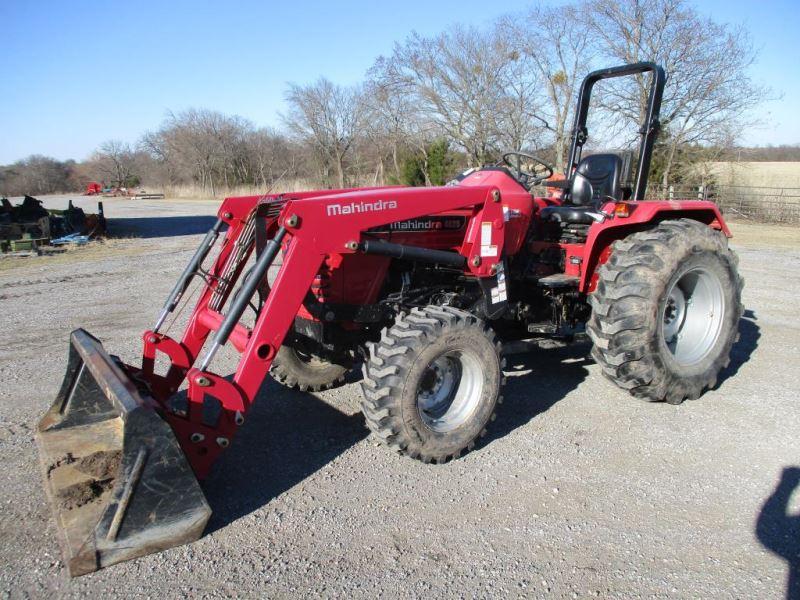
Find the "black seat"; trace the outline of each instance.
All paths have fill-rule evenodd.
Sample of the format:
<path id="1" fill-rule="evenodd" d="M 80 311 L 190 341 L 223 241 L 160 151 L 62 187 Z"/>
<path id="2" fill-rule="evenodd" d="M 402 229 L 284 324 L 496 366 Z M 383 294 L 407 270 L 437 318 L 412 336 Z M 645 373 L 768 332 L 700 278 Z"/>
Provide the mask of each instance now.
<path id="1" fill-rule="evenodd" d="M 610 198 L 616 200 L 622 199 L 621 178 L 623 163 L 621 158 L 615 154 L 596 154 L 585 157 L 581 160 L 571 178 L 567 183 L 564 206 L 546 207 L 540 212 L 542 219 L 558 221 L 562 223 L 589 224 L 596 222 L 592 215 L 599 215 L 598 210 L 604 201 Z"/>
<path id="2" fill-rule="evenodd" d="M 568 202 L 576 206 L 601 205 L 608 197 L 618 200 L 622 199 L 621 190 L 622 159 L 617 154 L 595 154 L 581 160 L 572 177 L 570 193 L 568 197 Z"/>

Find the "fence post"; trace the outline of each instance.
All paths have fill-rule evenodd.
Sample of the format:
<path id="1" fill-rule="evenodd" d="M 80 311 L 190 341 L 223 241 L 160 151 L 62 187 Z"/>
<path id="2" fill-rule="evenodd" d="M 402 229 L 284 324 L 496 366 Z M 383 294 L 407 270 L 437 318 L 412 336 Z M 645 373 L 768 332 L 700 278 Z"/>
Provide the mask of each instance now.
<path id="1" fill-rule="evenodd" d="M 668 191 L 668 196 L 669 200 L 673 200 L 674 198 L 674 186 L 670 185 Z"/>

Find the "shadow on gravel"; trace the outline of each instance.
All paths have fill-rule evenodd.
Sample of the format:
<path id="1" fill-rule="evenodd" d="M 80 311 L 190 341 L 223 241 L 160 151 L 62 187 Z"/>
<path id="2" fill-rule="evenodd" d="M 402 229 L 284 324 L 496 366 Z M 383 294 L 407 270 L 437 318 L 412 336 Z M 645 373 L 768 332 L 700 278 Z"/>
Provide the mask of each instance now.
<path id="1" fill-rule="evenodd" d="M 260 508 L 274 498 L 311 475 L 367 436 L 369 432 L 360 412 L 351 416 L 343 413 L 311 394 L 287 389 L 268 378 L 252 408 L 248 411 L 247 422 L 228 451 L 224 453 L 204 486 L 204 491 L 213 511 L 206 533 L 211 533 Z"/>
<path id="2" fill-rule="evenodd" d="M 230 450 L 223 454 L 204 488 L 213 513 L 206 532 L 210 533 L 256 510 L 323 467 L 369 434 L 361 414 L 347 415 L 311 394 L 286 389 L 268 379 L 248 415 L 247 426 L 242 428 Z M 484 446 L 511 433 L 551 407 L 582 383 L 588 375 L 586 367 L 594 362 L 589 355 L 591 344 L 574 344 L 560 349 L 544 349 L 508 356 L 506 370 L 509 375 L 504 394 L 504 403 L 495 422 L 479 445 Z M 747 310 L 740 322 L 741 339 L 733 346 L 731 363 L 721 374 L 720 383 L 736 374 L 758 345 L 760 333 L 754 312 Z M 514 371 L 531 371 L 515 378 Z M 210 227 L 214 217 L 207 217 L 208 221 L 203 227 Z M 350 382 L 359 378 L 355 373 Z"/>
<path id="3" fill-rule="evenodd" d="M 311 394 L 286 389 L 268 379 L 255 403 L 248 413 L 248 422 L 238 435 L 230 449 L 224 453 L 204 486 L 205 493 L 213 511 L 206 533 L 211 533 L 260 508 L 274 498 L 316 472 L 369 434 L 361 414 L 347 415 Z M 588 356 L 590 345 L 582 344 L 554 350 L 540 350 L 507 357 L 507 372 L 532 370 L 520 377 L 508 377 L 504 395 L 505 400 L 497 419 L 479 446 L 485 445 L 506 435 L 547 410 L 581 383 L 587 375 L 586 365 L 593 363 Z"/>
<path id="4" fill-rule="evenodd" d="M 586 367 L 594 362 L 589 355 L 591 344 L 573 344 L 564 348 L 552 349 L 538 349 L 522 354 L 506 356 L 506 371 L 509 375 L 504 392 L 504 402 L 492 427 L 488 428 L 487 435 L 479 445 L 485 445 L 503 437 L 527 423 L 540 414 L 546 411 L 582 383 L 588 374 Z M 520 376 L 513 376 L 514 371 L 532 371 Z"/>
<path id="5" fill-rule="evenodd" d="M 216 217 L 212 215 L 204 215 L 198 216 L 188 215 L 185 216 L 145 217 L 123 218 L 107 218 L 107 229 L 109 234 L 113 236 L 128 236 L 144 238 L 183 236 L 189 235 L 204 234 L 215 224 Z"/>
<path id="6" fill-rule="evenodd" d="M 756 524 L 756 534 L 760 542 L 765 548 L 779 556 L 787 562 L 788 572 L 786 591 L 786 600 L 800 600 L 800 514 L 789 514 L 789 505 L 792 494 L 800 485 L 800 467 L 795 466 L 785 468 L 775 489 L 765 502 L 758 517 Z"/>
<path id="7" fill-rule="evenodd" d="M 751 310 L 745 310 L 743 317 L 739 320 L 739 327 L 740 339 L 732 346 L 730 364 L 726 368 L 722 370 L 718 378 L 717 388 L 721 385 L 728 379 L 735 376 L 741 366 L 748 361 L 755 350 L 758 346 L 758 342 L 761 336 L 760 329 L 757 323 L 757 315 Z"/>

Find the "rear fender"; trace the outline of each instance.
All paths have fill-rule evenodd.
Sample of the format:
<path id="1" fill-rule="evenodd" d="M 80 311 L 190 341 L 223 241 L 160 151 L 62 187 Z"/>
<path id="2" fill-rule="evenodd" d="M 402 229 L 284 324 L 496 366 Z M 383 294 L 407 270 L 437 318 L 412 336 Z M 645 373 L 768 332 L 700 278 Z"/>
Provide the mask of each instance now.
<path id="1" fill-rule="evenodd" d="M 636 232 L 648 229 L 665 220 L 685 218 L 694 219 L 722 232 L 728 237 L 733 237 L 719 210 L 713 202 L 685 200 L 687 201 L 646 201 L 625 203 L 632 209 L 629 217 L 615 217 L 594 225 L 590 229 L 585 248 L 581 272 L 580 291 L 586 293 L 594 291 L 596 284 L 596 268 L 608 260 L 613 242 Z M 609 203 L 602 208 L 604 212 L 613 213 L 615 204 Z"/>

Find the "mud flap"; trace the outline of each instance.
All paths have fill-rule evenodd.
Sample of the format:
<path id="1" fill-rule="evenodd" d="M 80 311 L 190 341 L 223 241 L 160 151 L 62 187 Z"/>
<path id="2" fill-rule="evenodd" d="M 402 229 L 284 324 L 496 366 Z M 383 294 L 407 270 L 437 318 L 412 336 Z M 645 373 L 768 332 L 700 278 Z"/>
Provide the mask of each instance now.
<path id="1" fill-rule="evenodd" d="M 152 400 L 141 394 L 119 365 L 105 352 L 100 342 L 80 328 L 72 333 L 67 372 L 55 402 L 38 424 L 37 438 L 45 485 L 60 536 L 65 562 L 71 576 L 83 575 L 113 564 L 196 540 L 201 536 L 211 512 L 197 480 L 169 426 L 159 415 Z"/>

